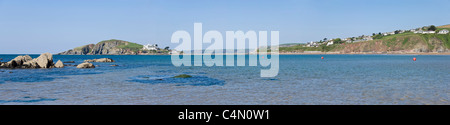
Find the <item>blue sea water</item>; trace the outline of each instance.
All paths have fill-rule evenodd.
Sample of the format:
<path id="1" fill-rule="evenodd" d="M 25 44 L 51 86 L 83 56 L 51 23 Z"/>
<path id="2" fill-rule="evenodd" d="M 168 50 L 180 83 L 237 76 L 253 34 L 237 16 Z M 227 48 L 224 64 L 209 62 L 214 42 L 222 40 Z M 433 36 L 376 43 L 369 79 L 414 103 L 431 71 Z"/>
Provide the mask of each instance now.
<path id="1" fill-rule="evenodd" d="M 0 69 L 0 104 L 395 104 L 449 104 L 450 56 L 445 55 L 280 55 L 280 68 L 278 76 L 271 78 L 260 78 L 260 71 L 265 67 L 237 66 L 211 67 L 202 66 L 176 67 L 172 65 L 170 56 L 162 55 L 54 55 L 54 61 L 75 61 L 75 63 L 65 63 L 76 65 L 87 59 L 106 58 L 113 58 L 116 62 L 109 63 L 94 63 L 97 67 L 93 69 L 78 69 L 72 65 L 64 68 L 42 69 Z M 0 55 L 5 63 L 19 55 Z M 190 78 L 171 78 L 181 74 L 187 74 L 193 76 Z M 417 57 L 417 61 L 412 61 L 413 57 Z M 35 58 L 40 55 L 29 55 Z M 109 65 L 119 65 L 114 67 Z"/>

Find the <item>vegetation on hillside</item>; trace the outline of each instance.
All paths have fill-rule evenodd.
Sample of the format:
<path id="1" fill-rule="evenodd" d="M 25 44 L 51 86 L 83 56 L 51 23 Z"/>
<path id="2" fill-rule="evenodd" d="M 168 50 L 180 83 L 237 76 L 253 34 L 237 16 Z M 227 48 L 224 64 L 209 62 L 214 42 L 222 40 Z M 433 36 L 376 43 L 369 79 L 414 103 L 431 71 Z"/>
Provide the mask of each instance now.
<path id="1" fill-rule="evenodd" d="M 117 48 L 128 49 L 134 52 L 137 52 L 143 48 L 143 45 L 137 44 L 138 43 L 127 42 L 129 43 L 117 46 Z"/>
<path id="2" fill-rule="evenodd" d="M 303 45 L 299 45 L 287 47 L 279 47 L 280 52 L 299 52 L 310 51 L 333 52 L 363 52 L 384 51 L 382 52 L 389 51 L 397 51 L 410 50 L 417 49 L 417 47 L 424 46 L 430 51 L 436 50 L 438 46 L 443 46 L 447 49 L 450 49 L 450 34 L 416 34 L 412 32 L 403 32 L 405 33 L 400 33 L 392 35 L 384 36 L 380 33 L 376 34 L 374 32 L 373 36 L 374 40 L 362 42 L 352 43 L 344 43 L 346 42 L 339 39 L 334 39 L 334 44 L 326 47 L 326 43 L 317 47 L 304 47 Z M 434 30 L 438 32 L 444 29 L 450 30 L 450 24 L 447 28 L 442 26 L 438 27 L 430 26 L 425 29 L 429 30 Z"/>

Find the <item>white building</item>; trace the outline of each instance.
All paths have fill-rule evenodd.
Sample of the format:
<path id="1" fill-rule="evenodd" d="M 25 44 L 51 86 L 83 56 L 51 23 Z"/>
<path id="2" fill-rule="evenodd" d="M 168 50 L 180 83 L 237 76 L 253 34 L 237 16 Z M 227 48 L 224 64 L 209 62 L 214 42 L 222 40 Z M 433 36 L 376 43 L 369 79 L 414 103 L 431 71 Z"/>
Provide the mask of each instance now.
<path id="1" fill-rule="evenodd" d="M 436 32 L 434 31 L 423 31 L 423 34 L 434 34 Z"/>
<path id="2" fill-rule="evenodd" d="M 327 46 L 332 45 L 333 45 L 333 43 L 335 42 L 331 41 L 327 43 Z"/>
<path id="3" fill-rule="evenodd" d="M 369 41 L 374 39 L 370 36 L 365 36 L 361 39 L 364 41 Z"/>
<path id="4" fill-rule="evenodd" d="M 439 30 L 438 34 L 448 34 L 449 32 L 449 30 L 445 29 L 440 31 Z"/>
<path id="5" fill-rule="evenodd" d="M 416 34 L 433 34 L 436 32 L 434 31 L 424 31 L 420 29 L 420 30 L 413 32 Z"/>
<path id="6" fill-rule="evenodd" d="M 158 50 L 159 49 L 157 44 L 154 44 L 150 45 L 152 44 L 148 44 L 143 46 L 143 50 Z"/>

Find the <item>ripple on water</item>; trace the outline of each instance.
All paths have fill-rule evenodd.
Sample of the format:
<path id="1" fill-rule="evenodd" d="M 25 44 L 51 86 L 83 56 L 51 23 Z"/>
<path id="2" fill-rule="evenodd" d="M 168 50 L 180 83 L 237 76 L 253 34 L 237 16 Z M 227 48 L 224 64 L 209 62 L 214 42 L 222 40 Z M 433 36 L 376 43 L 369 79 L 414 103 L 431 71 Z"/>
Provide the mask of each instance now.
<path id="1" fill-rule="evenodd" d="M 172 78 L 176 75 L 138 75 L 140 76 L 130 77 L 131 80 L 127 80 L 127 81 L 134 82 L 152 84 L 173 84 L 177 86 L 188 86 L 186 85 L 193 86 L 208 86 L 217 85 L 221 86 L 225 84 L 225 81 L 207 77 L 205 76 L 193 76 L 189 78 Z"/>

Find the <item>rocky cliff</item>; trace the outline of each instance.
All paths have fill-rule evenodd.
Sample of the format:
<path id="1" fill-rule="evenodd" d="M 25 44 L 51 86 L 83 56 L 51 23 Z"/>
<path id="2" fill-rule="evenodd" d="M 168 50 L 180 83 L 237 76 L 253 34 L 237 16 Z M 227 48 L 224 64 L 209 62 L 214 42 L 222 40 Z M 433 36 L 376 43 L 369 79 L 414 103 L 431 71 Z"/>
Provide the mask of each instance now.
<path id="1" fill-rule="evenodd" d="M 142 45 L 126 41 L 120 40 L 110 39 L 112 40 L 108 40 L 102 41 L 96 44 L 92 44 L 86 45 L 69 50 L 64 52 L 58 53 L 58 55 L 134 55 L 138 53 L 142 48 L 143 47 Z"/>

